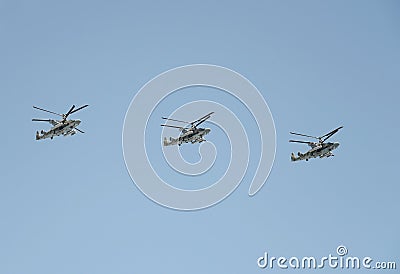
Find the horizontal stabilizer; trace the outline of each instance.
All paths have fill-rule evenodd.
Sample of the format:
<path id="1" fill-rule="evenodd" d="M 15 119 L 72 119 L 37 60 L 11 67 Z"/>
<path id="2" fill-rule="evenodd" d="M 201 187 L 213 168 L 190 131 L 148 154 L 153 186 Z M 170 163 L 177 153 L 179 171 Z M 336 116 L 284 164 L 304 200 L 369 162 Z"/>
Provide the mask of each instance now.
<path id="1" fill-rule="evenodd" d="M 176 145 L 178 143 L 178 139 L 175 139 L 171 137 L 169 138 L 169 142 L 168 140 L 165 136 L 163 142 L 164 147 L 165 146 L 167 146 Z"/>

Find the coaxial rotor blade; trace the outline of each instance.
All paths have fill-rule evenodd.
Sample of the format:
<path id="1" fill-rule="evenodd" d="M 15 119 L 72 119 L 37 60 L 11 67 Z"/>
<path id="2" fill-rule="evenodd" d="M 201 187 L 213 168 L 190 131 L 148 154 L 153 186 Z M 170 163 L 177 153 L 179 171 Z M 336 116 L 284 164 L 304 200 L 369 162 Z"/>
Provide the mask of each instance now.
<path id="1" fill-rule="evenodd" d="M 342 128 L 344 127 L 342 126 L 339 127 L 324 135 L 319 138 L 322 138 L 329 135 L 334 134 Z"/>
<path id="2" fill-rule="evenodd" d="M 329 138 L 336 133 L 342 128 L 344 127 L 343 126 L 339 127 L 324 135 L 319 138 L 323 140 L 320 142 L 324 142 Z M 323 138 L 325 139 L 322 139 Z"/>
<path id="3" fill-rule="evenodd" d="M 179 120 L 170 118 L 162 117 L 162 119 L 173 121 L 184 123 L 188 124 L 192 124 L 190 122 Z"/>
<path id="4" fill-rule="evenodd" d="M 214 112 L 210 112 L 210 113 L 195 121 L 191 123 L 194 127 L 196 127 L 203 123 L 204 122 L 209 119 Z"/>
<path id="5" fill-rule="evenodd" d="M 72 107 L 70 109 L 63 117 L 65 119 L 70 115 L 75 107 L 75 105 L 72 105 Z"/>
<path id="6" fill-rule="evenodd" d="M 34 106 L 33 107 L 33 108 L 46 112 L 50 113 L 63 117 L 63 115 L 58 113 L 57 113 L 47 110 Z"/>
<path id="7" fill-rule="evenodd" d="M 306 144 L 312 144 L 313 142 L 302 141 L 294 140 L 289 140 L 289 142 L 303 143 Z"/>
<path id="8" fill-rule="evenodd" d="M 85 133 L 85 132 L 75 127 L 75 130 L 79 131 L 81 133 Z"/>
<path id="9" fill-rule="evenodd" d="M 164 125 L 159 125 L 165 127 L 177 128 L 182 130 L 183 128 L 182 127 L 169 125 L 163 124 Z"/>
<path id="10" fill-rule="evenodd" d="M 290 134 L 301 136 L 312 138 L 318 139 L 319 141 L 319 138 L 314 136 L 307 135 L 293 132 L 290 132 Z"/>
<path id="11" fill-rule="evenodd" d="M 52 120 L 50 119 L 32 119 L 32 121 L 38 121 L 49 122 Z"/>
<path id="12" fill-rule="evenodd" d="M 82 106 L 74 110 L 69 113 L 70 114 L 74 113 L 90 105 L 85 105 L 83 106 Z"/>
<path id="13" fill-rule="evenodd" d="M 196 123 L 203 120 L 203 119 L 207 119 L 215 112 L 211 112 L 198 119 L 190 123 Z"/>

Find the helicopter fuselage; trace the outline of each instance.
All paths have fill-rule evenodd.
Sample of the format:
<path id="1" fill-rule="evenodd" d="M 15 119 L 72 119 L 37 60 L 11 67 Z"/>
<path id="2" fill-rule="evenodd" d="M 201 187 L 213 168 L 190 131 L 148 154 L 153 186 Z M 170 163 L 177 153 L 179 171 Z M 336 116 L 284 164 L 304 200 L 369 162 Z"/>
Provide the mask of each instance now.
<path id="1" fill-rule="evenodd" d="M 192 143 L 193 143 L 205 141 L 203 138 L 203 136 L 207 135 L 211 130 L 208 128 L 195 128 L 197 129 L 189 130 L 181 135 L 179 138 L 180 143 L 186 142 L 185 143 L 191 142 Z"/>
<path id="2" fill-rule="evenodd" d="M 169 142 L 165 137 L 164 142 L 164 146 L 176 145 L 176 144 L 180 146 L 183 143 L 189 143 L 189 142 L 193 144 L 198 142 L 199 143 L 206 141 L 203 137 L 208 134 L 211 130 L 212 129 L 206 128 L 196 128 L 194 129 L 184 129 L 179 137 L 175 139 L 171 137 L 169 138 Z"/>
<path id="3" fill-rule="evenodd" d="M 309 146 L 313 147 L 308 151 L 305 153 L 298 152 L 298 157 L 296 157 L 292 152 L 291 159 L 293 161 L 305 160 L 307 161 L 311 158 L 321 158 L 334 156 L 331 151 L 337 148 L 337 147 L 341 144 L 337 143 L 327 142 L 329 143 L 310 143 Z"/>
<path id="4" fill-rule="evenodd" d="M 36 140 L 44 139 L 49 138 L 53 139 L 54 136 L 58 136 L 62 135 L 64 136 L 73 135 L 77 132 L 74 129 L 82 122 L 79 120 L 69 120 L 61 121 L 63 120 L 58 121 L 52 120 L 48 122 L 54 126 L 48 131 L 41 130 L 40 135 L 38 131 L 36 134 Z"/>

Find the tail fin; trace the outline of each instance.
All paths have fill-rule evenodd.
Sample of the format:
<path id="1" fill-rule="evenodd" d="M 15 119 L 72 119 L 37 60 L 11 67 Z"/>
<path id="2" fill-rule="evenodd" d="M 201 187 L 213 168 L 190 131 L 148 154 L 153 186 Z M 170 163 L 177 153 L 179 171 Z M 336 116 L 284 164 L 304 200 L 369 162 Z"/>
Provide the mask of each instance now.
<path id="1" fill-rule="evenodd" d="M 294 154 L 295 153 L 291 153 L 291 161 L 296 161 L 297 160 Z"/>
<path id="2" fill-rule="evenodd" d="M 36 133 L 36 140 L 39 140 L 40 138 L 38 130 Z"/>
<path id="3" fill-rule="evenodd" d="M 169 140 L 165 137 L 164 136 L 163 145 L 165 146 L 169 146 L 174 145 L 178 143 L 178 139 L 175 139 L 171 137 L 170 136 Z"/>

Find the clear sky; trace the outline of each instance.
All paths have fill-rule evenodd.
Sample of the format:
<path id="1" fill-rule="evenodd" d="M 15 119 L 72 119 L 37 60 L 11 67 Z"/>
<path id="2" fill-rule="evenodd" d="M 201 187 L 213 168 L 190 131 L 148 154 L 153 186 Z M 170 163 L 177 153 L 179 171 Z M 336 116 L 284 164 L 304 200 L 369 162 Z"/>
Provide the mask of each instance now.
<path id="1" fill-rule="evenodd" d="M 369 256 L 379 261 L 396 261 L 399 269 L 400 240 L 398 167 L 400 163 L 397 139 L 400 134 L 399 120 L 400 56 L 400 3 L 396 1 L 151 1 L 145 4 L 133 1 L 2 1 L 0 5 L 0 110 L 2 121 L 0 175 L 0 274 L 50 273 L 259 273 L 284 270 L 258 269 L 257 258 L 267 252 L 272 256 L 324 256 L 335 253 L 338 245 L 345 245 L 353 256 Z M 277 140 L 275 164 L 266 184 L 254 197 L 247 196 L 252 174 L 247 175 L 235 192 L 222 202 L 206 210 L 183 212 L 161 207 L 142 194 L 132 181 L 126 169 L 122 151 L 122 130 L 125 114 L 133 97 L 146 82 L 169 68 L 196 63 L 215 64 L 235 70 L 249 79 L 262 93 L 274 117 Z M 302 144 L 289 144 L 289 130 L 320 135 L 343 124 L 343 129 L 331 139 L 341 143 L 333 158 L 290 163 L 290 153 L 307 150 Z M 91 106 L 70 116 L 82 120 L 80 128 L 87 133 L 37 142 L 35 131 L 49 128 L 48 124 L 31 122 L 31 118 L 57 118 L 32 109 L 32 104 L 64 114 L 74 104 Z M 164 115 L 180 102 L 178 97 L 155 111 L 155 116 Z M 218 136 L 222 134 L 215 128 L 207 138 L 224 147 Z M 207 178 L 217 177 L 226 164 L 222 160 Z M 185 148 L 184 156 L 193 161 L 194 148 Z M 182 104 L 198 99 L 194 91 Z M 212 100 L 228 101 L 211 92 Z M 362 273 L 364 270 L 346 270 L 346 273 Z M 337 272 L 341 270 L 324 269 L 319 272 Z M 178 176 L 165 171 L 162 176 Z M 249 115 L 239 110 L 238 116 Z"/>

